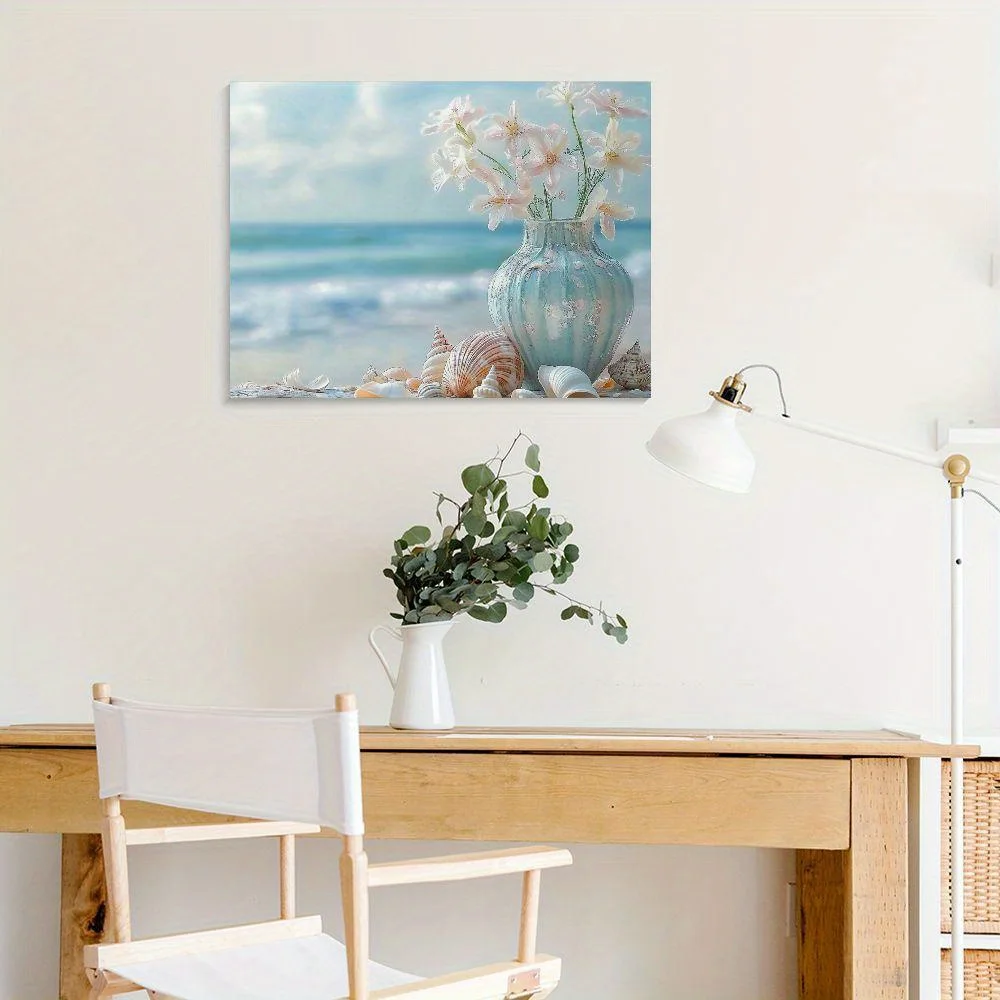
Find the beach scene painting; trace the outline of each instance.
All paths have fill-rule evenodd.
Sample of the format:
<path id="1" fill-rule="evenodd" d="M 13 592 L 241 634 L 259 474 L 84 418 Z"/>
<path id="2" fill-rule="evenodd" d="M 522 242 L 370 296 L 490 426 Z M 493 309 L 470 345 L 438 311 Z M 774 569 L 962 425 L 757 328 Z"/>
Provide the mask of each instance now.
<path id="1" fill-rule="evenodd" d="M 643 399 L 651 393 L 650 320 L 650 87 L 648 82 L 327 82 L 235 83 L 230 86 L 230 239 L 229 392 L 230 398 L 429 399 Z"/>

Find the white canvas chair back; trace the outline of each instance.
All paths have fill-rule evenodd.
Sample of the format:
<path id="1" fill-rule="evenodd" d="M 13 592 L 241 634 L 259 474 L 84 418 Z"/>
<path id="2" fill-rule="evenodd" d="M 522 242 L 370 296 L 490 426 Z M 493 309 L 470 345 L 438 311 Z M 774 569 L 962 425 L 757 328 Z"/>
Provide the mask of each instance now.
<path id="1" fill-rule="evenodd" d="M 540 870 L 572 863 L 569 851 L 545 847 L 525 847 L 370 866 L 364 851 L 359 726 L 354 695 L 337 695 L 334 710 L 258 710 L 172 707 L 112 699 L 107 685 L 94 685 L 94 710 L 111 942 L 85 946 L 84 957 L 94 999 L 140 988 L 187 1000 L 292 1000 L 365 1000 L 374 989 L 381 1000 L 493 1000 L 547 996 L 559 981 L 560 960 L 535 952 Z M 279 838 L 280 920 L 132 942 L 126 848 L 131 845 L 259 837 Z M 516 959 L 426 980 L 369 961 L 368 894 L 373 887 L 515 874 L 524 876 Z M 345 937 L 343 945 L 323 933 L 320 918 L 295 915 L 294 837 L 319 832 L 321 827 L 337 831 L 343 841 L 339 864 Z M 216 814 L 228 821 L 206 819 L 206 825 L 126 829 L 121 804 L 123 798 Z M 244 817 L 258 822 L 233 822 L 230 817 Z"/>
<path id="2" fill-rule="evenodd" d="M 114 699 L 109 702 L 94 701 L 94 711 L 101 798 L 119 797 L 232 816 L 314 823 L 346 835 L 362 835 L 363 829 L 358 711 L 264 710 L 164 707 Z"/>

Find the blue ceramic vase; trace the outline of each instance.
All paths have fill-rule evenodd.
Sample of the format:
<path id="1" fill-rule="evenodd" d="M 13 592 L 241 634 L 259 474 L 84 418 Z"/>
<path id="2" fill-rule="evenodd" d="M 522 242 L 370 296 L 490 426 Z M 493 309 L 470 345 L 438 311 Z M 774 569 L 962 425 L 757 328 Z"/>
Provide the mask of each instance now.
<path id="1" fill-rule="evenodd" d="M 593 381 L 608 364 L 633 310 L 634 294 L 631 279 L 622 264 L 602 251 L 595 241 L 592 220 L 526 221 L 522 246 L 499 266 L 490 283 L 488 302 L 493 322 L 514 340 L 525 363 L 525 386 L 538 390 L 538 366 L 573 366 L 583 371 Z"/>

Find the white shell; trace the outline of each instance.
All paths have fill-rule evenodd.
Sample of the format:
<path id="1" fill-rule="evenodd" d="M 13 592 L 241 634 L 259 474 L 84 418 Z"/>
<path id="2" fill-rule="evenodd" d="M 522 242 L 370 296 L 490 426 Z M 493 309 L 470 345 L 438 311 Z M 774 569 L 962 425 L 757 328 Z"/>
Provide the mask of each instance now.
<path id="1" fill-rule="evenodd" d="M 368 382 L 358 387 L 354 394 L 355 398 L 413 398 L 413 394 L 408 391 L 404 382 L 396 381 L 386 381 L 382 382 Z"/>
<path id="2" fill-rule="evenodd" d="M 445 366 L 453 348 L 439 327 L 435 327 L 433 340 L 422 369 L 421 376 L 421 381 L 432 381 L 441 383 Z"/>
<path id="3" fill-rule="evenodd" d="M 532 390 L 525 387 L 519 387 L 511 392 L 510 398 L 520 399 L 537 398 L 544 398 L 544 393 L 542 392 Z"/>
<path id="4" fill-rule="evenodd" d="M 443 373 L 443 387 L 448 395 L 469 398 L 491 369 L 495 368 L 498 384 L 502 395 L 508 395 L 521 384 L 524 376 L 523 361 L 516 345 L 507 335 L 498 331 L 492 330 L 477 333 L 459 343 L 450 354 Z"/>
<path id="5" fill-rule="evenodd" d="M 444 395 L 440 382 L 433 380 L 422 381 L 416 395 L 420 399 L 443 397 Z"/>
<path id="6" fill-rule="evenodd" d="M 649 359 L 643 356 L 638 341 L 618 360 L 610 364 L 608 369 L 611 376 L 617 385 L 624 389 L 637 390 L 649 390 L 651 385 L 651 369 Z"/>
<path id="7" fill-rule="evenodd" d="M 541 366 L 538 370 L 538 379 L 547 396 L 561 398 L 596 398 L 598 393 L 588 377 L 582 370 L 569 366 Z"/>
<path id="8" fill-rule="evenodd" d="M 290 388 L 302 391 L 320 392 L 326 389 L 330 383 L 330 379 L 325 376 L 319 376 L 307 383 L 302 380 L 300 368 L 297 368 L 283 376 L 280 384 Z"/>
<path id="9" fill-rule="evenodd" d="M 380 375 L 372 365 L 370 365 L 363 374 L 360 380 L 361 385 L 370 383 L 386 381 L 385 380 L 384 376 Z"/>
<path id="10" fill-rule="evenodd" d="M 483 380 L 482 383 L 473 390 L 473 398 L 502 398 L 502 395 L 496 373 L 495 367 L 491 367 L 487 375 Z"/>
<path id="11" fill-rule="evenodd" d="M 382 380 L 404 382 L 410 378 L 410 374 L 404 367 L 394 367 L 382 372 Z"/>

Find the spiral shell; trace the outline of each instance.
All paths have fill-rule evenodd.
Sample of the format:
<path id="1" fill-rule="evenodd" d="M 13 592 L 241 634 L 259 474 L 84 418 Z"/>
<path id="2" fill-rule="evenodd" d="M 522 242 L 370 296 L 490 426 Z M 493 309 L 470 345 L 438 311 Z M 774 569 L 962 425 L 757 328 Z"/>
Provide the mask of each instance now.
<path id="1" fill-rule="evenodd" d="M 440 327 L 435 327 L 433 340 L 422 369 L 421 376 L 421 381 L 433 381 L 441 383 L 444 369 L 450 354 L 453 349 Z"/>
<path id="2" fill-rule="evenodd" d="M 381 382 L 368 382 L 358 387 L 354 394 L 355 398 L 414 398 L 408 390 L 404 382 L 398 381 L 383 381 Z"/>
<path id="3" fill-rule="evenodd" d="M 599 395 L 587 375 L 581 370 L 571 366 L 540 366 L 538 370 L 538 379 L 546 395 L 550 397 L 567 398 L 595 398 Z"/>
<path id="4" fill-rule="evenodd" d="M 651 385 L 651 369 L 649 359 L 643 356 L 638 341 L 618 360 L 610 364 L 608 370 L 617 385 L 624 389 L 649 390 Z"/>
<path id="5" fill-rule="evenodd" d="M 475 388 L 472 394 L 474 398 L 502 398 L 502 395 L 496 373 L 496 366 L 492 366 L 480 385 Z"/>
<path id="6" fill-rule="evenodd" d="M 479 332 L 460 342 L 450 354 L 443 373 L 443 387 L 448 395 L 460 397 L 470 397 L 475 389 L 487 375 L 491 368 L 495 369 L 497 381 L 502 395 L 508 395 L 521 384 L 524 376 L 524 364 L 517 347 L 507 335 L 497 330 Z"/>
<path id="7" fill-rule="evenodd" d="M 386 370 L 382 374 L 382 380 L 404 382 L 410 377 L 410 373 L 403 367 L 394 367 Z"/>
<path id="8" fill-rule="evenodd" d="M 443 397 L 444 395 L 440 381 L 428 380 L 421 381 L 419 389 L 417 391 L 417 397 L 421 399 Z"/>
<path id="9" fill-rule="evenodd" d="M 360 382 L 363 385 L 370 383 L 381 382 L 385 381 L 384 377 L 380 375 L 373 365 L 369 365 L 368 367 L 361 377 Z"/>
<path id="10" fill-rule="evenodd" d="M 517 399 L 544 398 L 544 393 L 542 392 L 532 390 L 525 387 L 519 387 L 511 392 L 510 398 Z"/>

